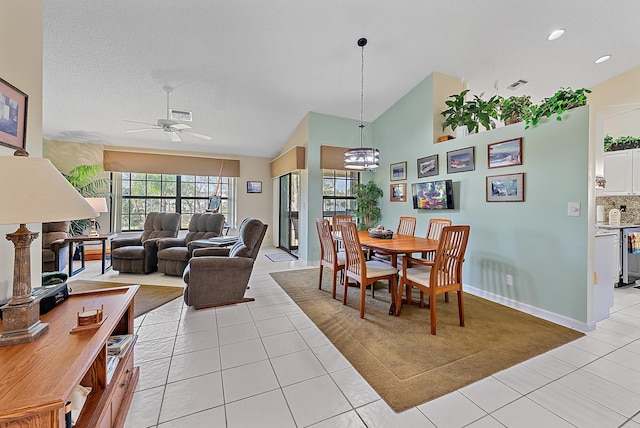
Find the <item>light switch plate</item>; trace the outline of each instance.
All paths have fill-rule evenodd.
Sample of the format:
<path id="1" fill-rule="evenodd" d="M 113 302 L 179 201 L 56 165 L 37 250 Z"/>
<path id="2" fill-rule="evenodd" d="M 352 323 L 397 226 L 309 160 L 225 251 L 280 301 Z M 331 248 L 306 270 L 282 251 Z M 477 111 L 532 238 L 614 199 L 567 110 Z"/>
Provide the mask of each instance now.
<path id="1" fill-rule="evenodd" d="M 580 216 L 581 207 L 579 202 L 569 202 L 568 205 L 568 211 L 567 215 L 570 216 L 574 216 L 576 217 Z"/>

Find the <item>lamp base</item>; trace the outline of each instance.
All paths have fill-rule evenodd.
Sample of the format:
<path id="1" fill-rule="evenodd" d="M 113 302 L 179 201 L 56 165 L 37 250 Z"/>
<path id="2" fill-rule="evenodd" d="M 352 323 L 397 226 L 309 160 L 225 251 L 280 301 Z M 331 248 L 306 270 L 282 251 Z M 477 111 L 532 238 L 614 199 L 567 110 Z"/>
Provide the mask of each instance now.
<path id="1" fill-rule="evenodd" d="M 1 308 L 3 313 L 3 330 L 0 336 L 0 347 L 32 342 L 40 336 L 46 333 L 49 328 L 49 324 L 40 322 L 39 317 L 39 302 L 33 300 L 32 302 L 16 305 L 7 304 Z"/>

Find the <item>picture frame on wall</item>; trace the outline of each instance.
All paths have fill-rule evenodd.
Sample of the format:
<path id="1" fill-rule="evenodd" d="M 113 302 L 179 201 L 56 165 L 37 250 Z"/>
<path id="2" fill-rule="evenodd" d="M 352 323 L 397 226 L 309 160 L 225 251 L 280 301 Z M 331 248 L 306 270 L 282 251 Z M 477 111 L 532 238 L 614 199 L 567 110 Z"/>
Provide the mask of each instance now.
<path id="1" fill-rule="evenodd" d="M 522 137 L 494 143 L 488 145 L 488 168 L 500 168 L 518 165 L 522 165 Z"/>
<path id="2" fill-rule="evenodd" d="M 439 169 L 438 154 L 424 157 L 417 160 L 417 174 L 418 178 L 421 178 L 438 175 L 439 173 Z"/>
<path id="3" fill-rule="evenodd" d="M 390 202 L 406 202 L 406 183 L 396 183 L 394 184 L 390 184 Z"/>
<path id="4" fill-rule="evenodd" d="M 247 193 L 262 193 L 262 182 L 260 181 L 247 181 Z"/>
<path id="5" fill-rule="evenodd" d="M 0 144 L 9 147 L 16 149 L 26 149 L 26 136 L 28 96 L 23 92 L 4 80 L 0 78 Z"/>
<path id="6" fill-rule="evenodd" d="M 394 163 L 390 165 L 390 181 L 399 181 L 407 179 L 406 170 L 407 172 L 407 161 L 402 162 Z"/>
<path id="7" fill-rule="evenodd" d="M 447 152 L 447 172 L 448 174 L 475 170 L 475 147 L 468 147 L 461 149 Z"/>
<path id="8" fill-rule="evenodd" d="M 524 189 L 524 173 L 514 173 L 516 174 L 511 174 L 488 176 L 486 178 L 486 202 L 522 202 L 525 200 Z"/>

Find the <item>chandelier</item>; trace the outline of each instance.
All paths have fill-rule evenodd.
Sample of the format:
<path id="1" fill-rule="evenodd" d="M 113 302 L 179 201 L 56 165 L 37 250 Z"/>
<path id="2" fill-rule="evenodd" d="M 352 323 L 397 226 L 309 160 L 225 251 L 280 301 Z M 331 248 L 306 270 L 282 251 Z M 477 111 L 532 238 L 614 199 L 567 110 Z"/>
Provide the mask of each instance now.
<path id="1" fill-rule="evenodd" d="M 359 170 L 372 170 L 379 167 L 379 150 L 371 147 L 364 147 L 365 131 L 363 120 L 364 90 L 364 47 L 367 43 L 367 38 L 361 38 L 357 41 L 357 45 L 361 47 L 361 93 L 360 102 L 361 106 L 359 131 L 360 137 L 360 147 L 349 149 L 344 152 L 344 166 L 346 169 Z"/>

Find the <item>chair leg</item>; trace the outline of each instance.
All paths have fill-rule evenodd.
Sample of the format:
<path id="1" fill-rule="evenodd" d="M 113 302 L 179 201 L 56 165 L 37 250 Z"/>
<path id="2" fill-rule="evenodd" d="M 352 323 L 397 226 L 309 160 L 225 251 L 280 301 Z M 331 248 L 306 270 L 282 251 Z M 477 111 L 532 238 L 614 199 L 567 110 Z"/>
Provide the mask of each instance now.
<path id="1" fill-rule="evenodd" d="M 433 299 L 432 300 L 430 296 L 430 315 L 431 329 L 431 333 L 432 335 L 436 335 L 436 302 L 435 295 Z"/>
<path id="2" fill-rule="evenodd" d="M 448 303 L 449 303 L 449 293 L 447 292 L 445 292 L 445 302 Z"/>
<path id="3" fill-rule="evenodd" d="M 364 318 L 365 309 L 366 291 L 366 283 L 361 283 L 360 286 L 360 319 Z M 373 289 L 373 282 L 372 285 L 372 291 Z"/>
<path id="4" fill-rule="evenodd" d="M 337 278 L 337 271 L 334 270 L 332 273 L 332 298 L 335 299 L 336 297 Z"/>
<path id="5" fill-rule="evenodd" d="M 343 301 L 343 305 L 346 305 L 347 301 L 347 297 L 348 281 L 348 276 L 345 272 L 344 278 L 344 282 Z"/>
<path id="6" fill-rule="evenodd" d="M 402 304 L 402 293 L 403 287 L 404 277 L 400 277 L 400 281 L 396 285 L 397 290 L 395 291 L 396 295 L 395 296 L 395 316 L 399 316 Z"/>
<path id="7" fill-rule="evenodd" d="M 459 315 L 460 321 L 460 326 L 464 327 L 465 326 L 464 319 L 464 311 L 463 294 L 462 290 L 461 290 L 457 292 L 458 296 Z"/>
<path id="8" fill-rule="evenodd" d="M 321 264 L 320 268 L 319 275 L 318 289 L 322 289 L 321 288 L 323 273 L 323 267 Z"/>

